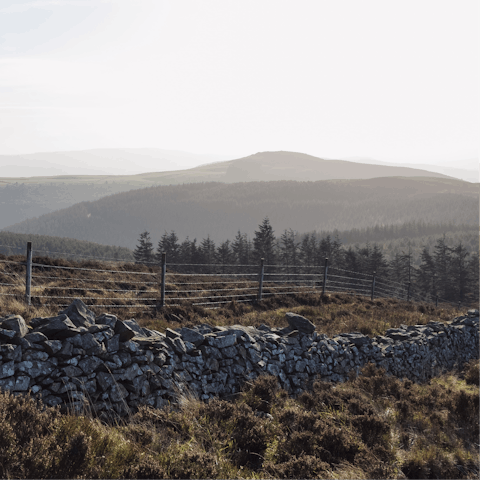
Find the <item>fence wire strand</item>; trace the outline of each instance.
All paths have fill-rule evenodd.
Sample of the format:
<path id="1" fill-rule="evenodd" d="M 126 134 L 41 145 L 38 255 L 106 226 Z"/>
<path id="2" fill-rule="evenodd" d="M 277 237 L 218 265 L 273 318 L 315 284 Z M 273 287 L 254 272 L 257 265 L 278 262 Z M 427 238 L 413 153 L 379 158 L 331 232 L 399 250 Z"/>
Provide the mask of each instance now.
<path id="1" fill-rule="evenodd" d="M 151 272 L 51 265 L 34 262 L 32 266 L 35 270 L 48 268 L 54 271 L 62 271 L 67 275 L 40 275 L 32 272 L 31 279 L 39 284 L 32 285 L 32 289 L 42 289 L 90 292 L 119 292 L 131 296 L 115 297 L 101 297 L 85 296 L 81 299 L 99 301 L 100 300 L 145 302 L 154 301 L 155 305 L 145 303 L 130 305 L 89 305 L 93 308 L 99 307 L 110 308 L 142 308 L 157 307 L 159 299 L 150 297 L 141 298 L 147 294 L 161 294 L 160 272 Z M 259 289 L 260 273 L 231 273 L 221 272 L 222 268 L 254 268 L 258 269 L 259 265 L 243 264 L 239 265 L 225 264 L 186 264 L 170 263 L 166 267 L 178 267 L 209 268 L 216 273 L 197 273 L 165 272 L 170 281 L 163 284 L 167 287 L 200 287 L 191 289 L 166 289 L 165 306 L 180 306 L 190 301 L 192 305 L 211 305 L 235 302 L 255 302 L 259 294 L 247 292 Z M 326 268 L 322 265 L 263 265 L 271 271 L 263 271 L 263 288 L 262 297 L 269 297 L 279 295 L 288 295 L 320 293 L 323 287 L 323 275 Z M 370 274 L 329 266 L 325 291 L 329 293 L 340 292 L 351 292 L 355 294 L 369 296 L 372 292 L 370 285 L 373 279 Z M 408 291 L 405 283 L 380 277 L 375 279 L 374 297 L 392 297 L 430 303 L 441 303 L 455 306 L 458 304 L 429 294 L 424 295 Z M 19 283 L 0 282 L 0 287 L 25 288 L 25 269 L 22 273 L 8 271 L 0 271 L 0 276 L 11 277 L 19 280 Z M 129 278 L 97 279 L 91 277 L 95 273 L 115 274 L 119 277 L 138 275 L 155 277 L 156 281 L 134 281 Z M 150 290 L 115 288 L 118 284 L 147 285 L 157 285 L 159 290 Z M 32 293 L 30 298 L 74 299 L 79 297 L 63 295 L 36 295 Z M 76 287 L 44 285 L 50 280 L 56 282 L 77 282 Z M 27 266 L 26 262 L 0 259 L 0 264 L 4 264 L 6 269 L 9 265 Z M 111 284 L 113 288 L 91 288 L 83 283 L 94 283 Z M 34 249 L 34 253 L 66 254 L 63 252 L 56 252 Z M 22 297 L 23 293 L 8 293 L 0 292 L 2 296 Z M 298 273 L 298 269 L 315 269 L 318 271 L 309 273 Z M 74 277 L 76 271 L 87 272 L 86 276 Z M 188 281 L 189 277 L 201 277 L 204 281 Z M 72 256 L 93 258 L 86 255 L 76 254 L 67 254 Z M 23 250 L 23 247 L 0 245 L 5 247 Z M 68 306 L 57 304 L 44 304 L 45 306 Z M 160 267 L 159 262 L 151 262 L 152 266 Z M 114 261 L 128 263 L 128 260 L 114 259 Z M 224 288 L 205 288 L 217 285 Z M 169 297 L 168 294 L 184 296 Z M 202 296 L 188 296 L 196 293 Z M 175 282 L 175 279 L 187 281 Z M 244 292 L 238 294 L 226 292 Z M 170 303 L 178 300 L 182 303 Z M 97 260 L 108 261 L 103 258 Z M 194 300 L 206 300 L 200 302 Z"/>
<path id="2" fill-rule="evenodd" d="M 34 263 L 32 263 L 32 267 L 37 267 L 48 268 L 68 270 L 85 271 L 93 272 L 108 273 L 116 273 L 133 275 L 158 275 L 158 272 L 154 273 L 155 272 L 137 272 L 117 270 L 94 269 L 90 268 L 78 267 L 72 267 L 53 265 L 49 265 Z"/>

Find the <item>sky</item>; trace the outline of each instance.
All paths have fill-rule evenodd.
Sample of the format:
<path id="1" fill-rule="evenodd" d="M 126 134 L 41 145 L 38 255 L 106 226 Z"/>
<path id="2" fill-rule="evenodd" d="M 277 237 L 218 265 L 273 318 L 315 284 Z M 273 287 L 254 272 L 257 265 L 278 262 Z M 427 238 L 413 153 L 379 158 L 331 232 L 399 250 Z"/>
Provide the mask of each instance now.
<path id="1" fill-rule="evenodd" d="M 384 161 L 455 164 L 459 159 L 478 158 L 479 136 L 479 2 L 475 0 L 288 0 L 190 0 L 0 0 L 0 155 L 105 148 L 154 148 L 239 157 L 262 151 L 292 150 L 326 158 L 366 157 Z"/>

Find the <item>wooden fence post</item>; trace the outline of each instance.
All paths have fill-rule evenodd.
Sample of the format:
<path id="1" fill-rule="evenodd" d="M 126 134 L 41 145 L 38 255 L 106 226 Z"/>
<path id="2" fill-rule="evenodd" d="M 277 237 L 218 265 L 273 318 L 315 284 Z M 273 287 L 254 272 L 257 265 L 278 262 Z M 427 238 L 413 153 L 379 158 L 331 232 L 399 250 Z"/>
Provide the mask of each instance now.
<path id="1" fill-rule="evenodd" d="M 407 302 L 410 302 L 411 287 L 411 283 L 409 280 L 407 290 Z"/>
<path id="2" fill-rule="evenodd" d="M 26 294 L 25 292 L 27 305 L 31 306 L 31 287 L 32 265 L 32 242 L 27 242 L 26 266 Z"/>
<path id="3" fill-rule="evenodd" d="M 436 295 L 435 300 L 435 306 L 438 307 L 438 295 Z"/>
<path id="4" fill-rule="evenodd" d="M 375 279 L 376 273 L 374 270 L 372 277 L 371 294 L 371 301 L 375 300 L 374 299 L 375 289 Z"/>
<path id="5" fill-rule="evenodd" d="M 328 266 L 328 258 L 325 258 L 324 270 L 323 279 L 322 292 L 322 296 L 325 295 L 326 289 L 327 278 Z"/>
<path id="6" fill-rule="evenodd" d="M 162 255 L 161 276 L 161 294 L 160 307 L 164 307 L 165 305 L 165 293 L 166 273 L 166 252 L 163 252 Z"/>
<path id="7" fill-rule="evenodd" d="M 260 301 L 262 300 L 263 287 L 264 271 L 264 258 L 261 258 L 260 264 L 259 277 L 259 282 L 258 295 L 257 300 Z"/>

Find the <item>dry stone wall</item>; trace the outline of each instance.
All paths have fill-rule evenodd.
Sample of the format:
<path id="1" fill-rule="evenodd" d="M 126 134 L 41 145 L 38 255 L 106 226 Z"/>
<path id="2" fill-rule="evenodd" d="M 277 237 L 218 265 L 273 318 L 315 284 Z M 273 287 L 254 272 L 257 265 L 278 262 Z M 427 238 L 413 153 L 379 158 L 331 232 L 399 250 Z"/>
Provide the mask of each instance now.
<path id="1" fill-rule="evenodd" d="M 315 327 L 308 319 L 292 313 L 286 313 L 287 327 L 279 329 L 263 325 L 257 328 L 244 326 L 216 327 L 205 324 L 193 328 L 167 329 L 166 334 L 140 327 L 134 320 L 121 320 L 110 314 L 95 315 L 79 300 L 75 300 L 68 308 L 52 318 L 34 318 L 28 326 L 21 316 L 11 315 L 0 319 L 0 389 L 28 393 L 43 397 L 44 404 L 69 406 L 73 408 L 90 408 L 97 412 L 113 412 L 123 415 L 143 404 L 159 408 L 175 400 L 180 392 L 186 389 L 205 401 L 214 396 L 224 396 L 238 392 L 245 381 L 264 374 L 275 375 L 284 389 L 293 394 L 301 392 L 316 378 L 336 382 L 344 381 L 352 370 L 357 373 L 369 361 L 384 369 L 390 374 L 416 381 L 423 381 L 444 371 L 459 368 L 468 360 L 479 356 L 479 310 L 472 310 L 448 323 L 432 322 L 426 325 L 408 326 L 388 330 L 385 336 L 370 338 L 359 333 L 342 334 L 332 338 L 316 332 Z"/>

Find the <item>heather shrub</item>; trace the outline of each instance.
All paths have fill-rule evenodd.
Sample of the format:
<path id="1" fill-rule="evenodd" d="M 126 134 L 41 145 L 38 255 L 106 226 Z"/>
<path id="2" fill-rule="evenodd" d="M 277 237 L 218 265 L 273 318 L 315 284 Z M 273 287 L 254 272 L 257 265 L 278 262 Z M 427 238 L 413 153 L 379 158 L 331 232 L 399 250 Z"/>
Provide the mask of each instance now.
<path id="1" fill-rule="evenodd" d="M 472 385 L 480 385 L 480 361 L 477 359 L 472 359 L 465 365 L 464 372 L 464 377 L 467 384 Z"/>

